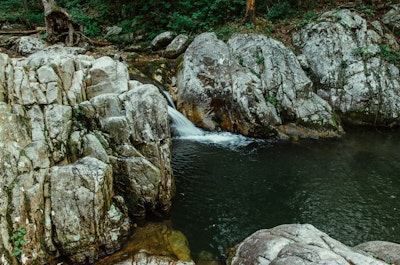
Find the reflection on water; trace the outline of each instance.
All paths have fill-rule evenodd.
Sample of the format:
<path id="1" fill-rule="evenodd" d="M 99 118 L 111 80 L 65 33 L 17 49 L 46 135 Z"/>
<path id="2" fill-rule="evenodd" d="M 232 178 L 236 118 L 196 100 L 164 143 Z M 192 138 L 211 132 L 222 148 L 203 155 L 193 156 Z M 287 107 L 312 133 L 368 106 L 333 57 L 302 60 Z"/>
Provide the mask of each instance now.
<path id="1" fill-rule="evenodd" d="M 386 240 L 400 243 L 400 131 L 353 131 L 349 132 L 342 139 L 332 140 L 303 140 L 297 143 L 267 143 L 258 141 L 233 149 L 218 145 L 193 141 L 175 140 L 173 144 L 173 166 L 177 187 L 177 191 L 171 216 L 174 228 L 182 231 L 187 236 L 194 257 L 204 250 L 221 256 L 226 249 L 238 243 L 253 232 L 262 228 L 269 228 L 286 223 L 309 223 L 346 244 L 352 245 L 371 240 Z"/>

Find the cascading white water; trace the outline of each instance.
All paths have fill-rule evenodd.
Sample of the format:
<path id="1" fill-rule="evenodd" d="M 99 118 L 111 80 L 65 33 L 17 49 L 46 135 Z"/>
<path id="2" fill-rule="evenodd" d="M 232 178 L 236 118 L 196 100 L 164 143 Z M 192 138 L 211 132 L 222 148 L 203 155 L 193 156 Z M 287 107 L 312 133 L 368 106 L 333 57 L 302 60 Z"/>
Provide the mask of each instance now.
<path id="1" fill-rule="evenodd" d="M 168 105 L 174 109 L 176 109 L 176 108 L 171 96 L 168 91 L 164 90 L 161 90 L 162 93 L 166 99 L 168 103 Z"/>
<path id="2" fill-rule="evenodd" d="M 170 106 L 168 106 L 168 114 L 171 120 L 171 130 L 174 136 L 179 137 L 184 137 L 201 136 L 205 134 L 202 130 L 194 126 L 195 125 L 182 114 L 177 110 Z"/>
<path id="3" fill-rule="evenodd" d="M 175 139 L 187 140 L 200 142 L 205 143 L 209 143 L 216 144 L 224 146 L 231 148 L 246 146 L 251 143 L 257 141 L 261 141 L 258 139 L 250 138 L 240 135 L 227 132 L 207 132 L 197 127 L 181 113 L 173 107 L 168 106 L 168 114 L 170 118 L 171 122 L 171 131 Z"/>

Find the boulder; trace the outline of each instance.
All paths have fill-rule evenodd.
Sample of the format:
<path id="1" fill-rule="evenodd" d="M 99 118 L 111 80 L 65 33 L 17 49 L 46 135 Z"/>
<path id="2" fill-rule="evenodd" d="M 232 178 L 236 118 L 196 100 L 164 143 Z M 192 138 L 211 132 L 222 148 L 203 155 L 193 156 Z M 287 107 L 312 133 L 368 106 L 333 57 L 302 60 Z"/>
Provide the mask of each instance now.
<path id="1" fill-rule="evenodd" d="M 328 11 L 293 35 L 293 42 L 307 58 L 311 71 L 315 77 L 315 90 L 320 97 L 328 101 L 335 111 L 346 121 L 359 124 L 382 125 L 393 125 L 400 124 L 400 85 L 399 66 L 394 64 L 387 55 L 398 45 L 392 35 L 388 32 L 384 33 L 383 28 L 376 20 L 373 27 L 369 27 L 367 21 L 357 13 L 347 10 Z M 389 38 L 394 46 L 390 46 Z"/>
<path id="2" fill-rule="evenodd" d="M 176 58 L 181 54 L 184 52 L 188 45 L 189 39 L 189 37 L 185 35 L 181 34 L 180 34 L 172 40 L 172 41 L 166 48 L 164 52 L 164 56 L 167 58 L 171 58 L 172 59 Z"/>
<path id="3" fill-rule="evenodd" d="M 73 263 L 84 263 L 87 259 L 91 264 L 97 259 L 100 247 L 104 245 L 104 233 L 105 229 L 104 224 L 105 214 L 111 206 L 112 188 L 112 167 L 97 159 L 89 157 L 85 157 L 73 164 L 62 166 L 56 166 L 51 169 L 50 176 L 52 221 L 54 229 L 54 240 L 60 247 L 61 253 L 68 256 Z"/>
<path id="4" fill-rule="evenodd" d="M 101 57 L 95 61 L 89 72 L 86 83 L 87 84 L 86 93 L 87 98 L 90 99 L 98 95 L 108 93 L 114 93 L 119 94 L 124 92 L 128 90 L 128 71 L 126 67 L 121 62 L 115 61 L 109 57 Z"/>
<path id="5" fill-rule="evenodd" d="M 170 160 L 170 135 L 166 101 L 156 87 L 128 80 L 128 72 L 126 66 L 107 57 L 96 59 L 81 54 L 81 49 L 53 46 L 25 58 L 10 58 L 4 54 L 0 54 L 0 145 L 0 185 L 0 242 L 1 264 L 46 264 L 61 257 L 75 264 L 88 264 L 119 249 L 140 215 L 140 222 L 150 212 L 160 215 L 168 211 L 174 188 Z M 122 172 L 120 168 L 126 168 L 130 171 Z M 18 243 L 24 239 L 24 246 Z"/>
<path id="6" fill-rule="evenodd" d="M 111 36 L 115 36 L 118 35 L 122 32 L 122 28 L 117 26 L 113 26 L 111 27 L 107 27 L 106 29 L 107 31 L 105 36 L 103 37 L 106 38 Z"/>
<path id="7" fill-rule="evenodd" d="M 18 46 L 18 52 L 22 55 L 29 55 L 39 51 L 43 50 L 47 45 L 44 41 L 38 38 L 34 37 L 26 36 L 24 36 L 20 38 Z"/>
<path id="8" fill-rule="evenodd" d="M 391 10 L 388 11 L 382 18 L 382 22 L 388 26 L 391 30 L 395 31 L 398 36 L 400 32 L 400 6 L 398 3 L 397 5 L 393 5 Z"/>
<path id="9" fill-rule="evenodd" d="M 280 42 L 262 35 L 250 34 L 237 34 L 230 38 L 227 43 L 218 40 L 214 33 L 203 33 L 195 38 L 186 51 L 178 76 L 177 108 L 193 122 L 198 126 L 211 130 L 222 130 L 234 132 L 254 137 L 267 137 L 276 135 L 278 130 L 285 135 L 285 124 L 294 124 L 311 128 L 317 131 L 331 131 L 333 135 L 337 136 L 341 129 L 333 114 L 332 109 L 328 103 L 313 92 L 313 84 L 301 67 L 294 53 Z"/>
<path id="10" fill-rule="evenodd" d="M 115 102 L 109 110 L 103 112 L 109 114 L 100 120 L 103 129 L 110 137 L 110 143 L 116 151 L 112 160 L 116 176 L 117 182 L 123 184 L 116 187 L 124 197 L 130 209 L 131 216 L 142 217 L 148 212 L 169 211 L 173 188 L 172 171 L 170 164 L 171 159 L 169 151 L 171 143 L 167 110 L 167 102 L 156 87 L 152 85 L 140 85 L 118 97 L 119 103 L 113 100 L 108 102 Z M 102 113 L 97 104 L 93 104 L 99 113 Z M 91 101 L 95 102 L 98 96 Z M 113 98 L 112 94 L 107 97 Z"/>
<path id="11" fill-rule="evenodd" d="M 371 255 L 376 258 L 391 264 L 399 265 L 400 263 L 400 244 L 392 243 L 393 242 L 377 241 L 369 241 L 371 242 L 366 242 L 358 245 L 354 248 L 360 250 L 361 250 Z"/>
<path id="12" fill-rule="evenodd" d="M 273 228 L 260 230 L 251 235 L 231 251 L 229 255 L 227 264 L 235 265 L 237 264 L 270 265 L 288 265 L 323 264 L 362 265 L 366 264 L 383 265 L 388 263 L 376 259 L 359 250 L 355 250 L 330 237 L 313 226 L 308 224 L 289 224 L 287 225 L 281 225 Z"/>
<path id="13" fill-rule="evenodd" d="M 175 35 L 172 31 L 166 31 L 156 36 L 151 42 L 151 48 L 154 50 L 159 50 L 165 47 L 169 44 L 170 44 L 173 39 L 174 39 Z"/>

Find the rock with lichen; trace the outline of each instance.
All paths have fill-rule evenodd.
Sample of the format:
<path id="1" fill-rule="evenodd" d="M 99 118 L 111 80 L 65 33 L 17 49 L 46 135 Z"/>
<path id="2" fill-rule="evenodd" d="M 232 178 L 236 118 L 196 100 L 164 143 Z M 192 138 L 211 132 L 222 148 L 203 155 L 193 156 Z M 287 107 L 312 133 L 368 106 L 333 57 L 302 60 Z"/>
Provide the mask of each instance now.
<path id="1" fill-rule="evenodd" d="M 16 59 L 0 54 L 0 139 L 2 151 L 0 155 L 1 182 L 0 205 L 0 249 L 2 264 L 45 264 L 50 259 L 66 258 L 73 264 L 93 263 L 100 257 L 111 254 L 120 248 L 123 240 L 128 236 L 135 222 L 146 217 L 148 213 L 160 215 L 168 212 L 173 190 L 172 172 L 170 162 L 170 145 L 171 141 L 167 111 L 167 103 L 156 87 L 130 81 L 124 64 L 106 57 L 97 59 L 80 54 L 80 48 L 63 48 L 59 46 L 52 46 L 27 58 Z"/>
<path id="2" fill-rule="evenodd" d="M 336 136 L 341 132 L 340 125 L 334 116 L 332 108 L 327 102 L 313 92 L 313 84 L 301 67 L 294 53 L 280 42 L 265 36 L 254 34 L 235 34 L 225 43 L 217 38 L 214 33 L 203 33 L 195 38 L 186 52 L 178 74 L 177 101 L 177 108 L 198 126 L 211 130 L 224 130 L 254 137 L 270 137 L 278 134 L 287 135 L 284 125 L 291 124 L 298 127 L 307 127 L 317 135 Z"/>
<path id="3" fill-rule="evenodd" d="M 307 59 L 312 73 L 315 77 L 317 94 L 322 98 L 328 101 L 334 110 L 346 121 L 359 124 L 391 126 L 400 124 L 400 84 L 399 65 L 395 58 L 395 51 L 399 46 L 394 36 L 385 30 L 384 26 L 380 22 L 376 21 L 369 23 L 358 13 L 348 10 L 326 11 L 316 20 L 308 24 L 298 32 L 293 35 L 293 41 Z"/>
<path id="4" fill-rule="evenodd" d="M 228 260 L 227 264 L 232 265 L 244 264 L 265 265 L 290 265 L 319 264 L 362 265 L 366 264 L 383 265 L 387 265 L 388 263 L 372 257 L 366 252 L 349 247 L 330 237 L 313 226 L 309 224 L 287 224 L 268 229 L 259 230 L 248 237 L 234 248 L 229 254 Z"/>

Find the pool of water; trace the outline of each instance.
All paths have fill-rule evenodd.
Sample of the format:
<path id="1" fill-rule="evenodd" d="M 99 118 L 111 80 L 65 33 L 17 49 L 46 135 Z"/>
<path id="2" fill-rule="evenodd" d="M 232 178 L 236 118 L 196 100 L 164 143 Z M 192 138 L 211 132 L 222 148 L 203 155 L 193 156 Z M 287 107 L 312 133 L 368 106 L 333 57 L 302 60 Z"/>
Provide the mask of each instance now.
<path id="1" fill-rule="evenodd" d="M 385 131 L 352 129 L 342 139 L 328 140 L 301 140 L 297 142 L 281 142 L 247 141 L 238 145 L 180 139 L 174 140 L 172 152 L 173 158 L 172 162 L 177 188 L 171 215 L 174 228 L 183 232 L 187 236 L 195 261 L 201 251 L 211 252 L 217 257 L 223 257 L 226 249 L 233 246 L 257 230 L 287 223 L 309 223 L 345 244 L 353 245 L 372 240 L 382 240 L 400 243 L 400 131 Z"/>

